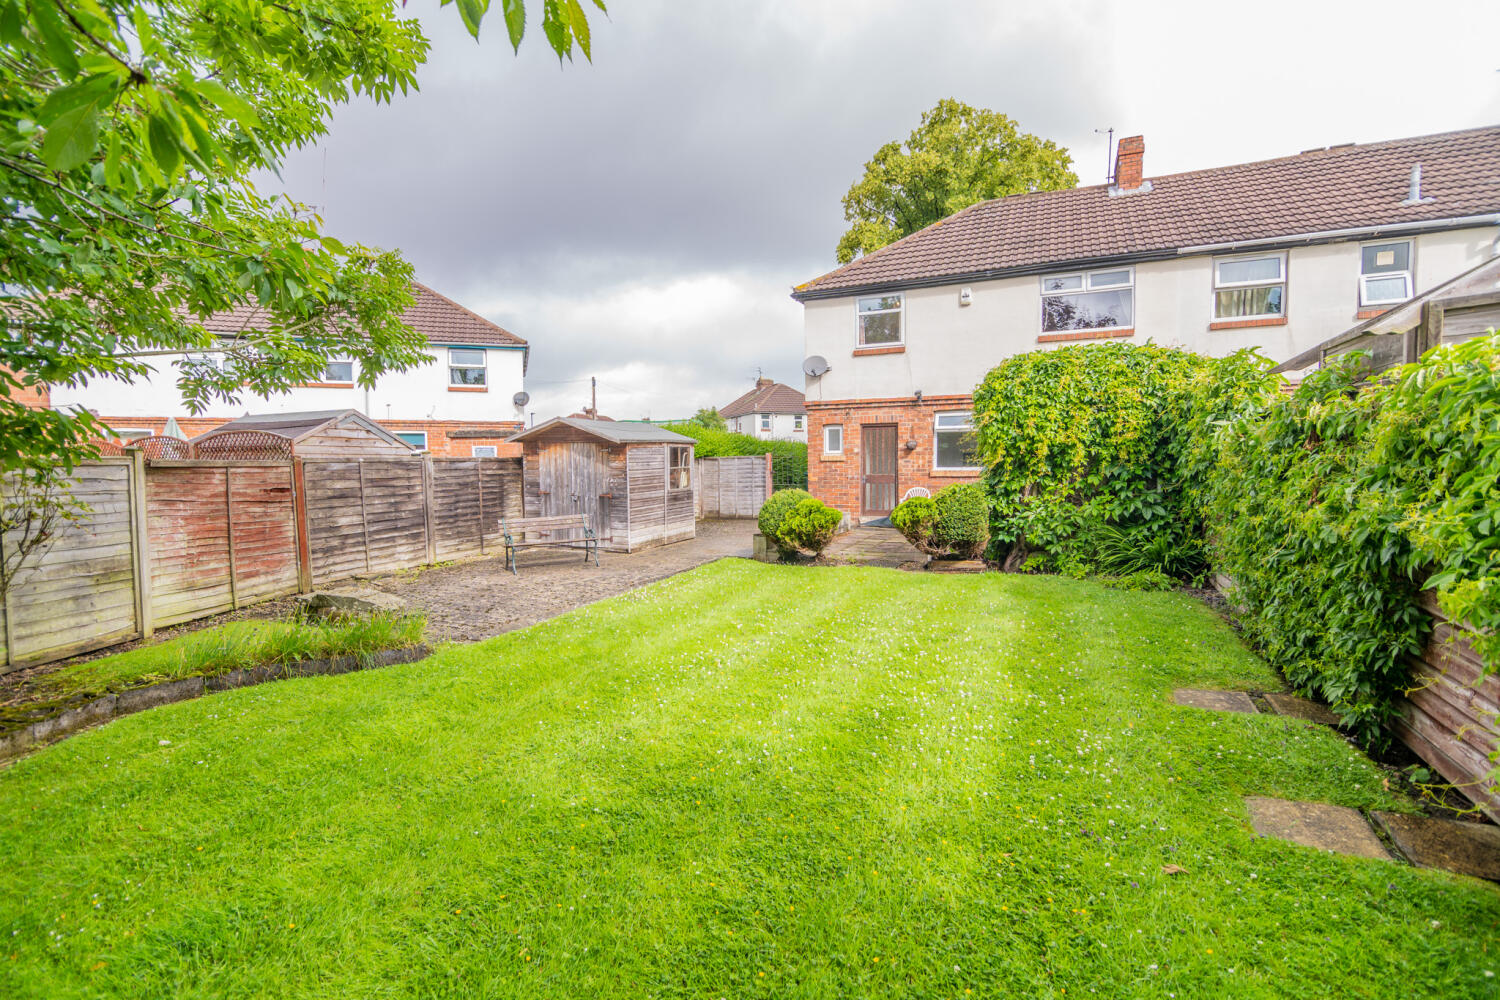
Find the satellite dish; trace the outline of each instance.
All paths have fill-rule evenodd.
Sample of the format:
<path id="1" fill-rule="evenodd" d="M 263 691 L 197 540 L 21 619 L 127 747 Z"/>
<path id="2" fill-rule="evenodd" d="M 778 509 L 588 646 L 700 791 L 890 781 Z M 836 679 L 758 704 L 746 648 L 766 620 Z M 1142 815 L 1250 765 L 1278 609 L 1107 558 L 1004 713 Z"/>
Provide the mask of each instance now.
<path id="1" fill-rule="evenodd" d="M 529 402 L 530 398 L 529 393 L 523 391 L 516 393 L 513 397 L 513 404 L 517 407 L 523 407 Z"/>
<path id="2" fill-rule="evenodd" d="M 819 377 L 826 373 L 830 370 L 830 366 L 824 357 L 816 355 L 806 358 L 802 367 L 805 374 L 810 377 Z"/>

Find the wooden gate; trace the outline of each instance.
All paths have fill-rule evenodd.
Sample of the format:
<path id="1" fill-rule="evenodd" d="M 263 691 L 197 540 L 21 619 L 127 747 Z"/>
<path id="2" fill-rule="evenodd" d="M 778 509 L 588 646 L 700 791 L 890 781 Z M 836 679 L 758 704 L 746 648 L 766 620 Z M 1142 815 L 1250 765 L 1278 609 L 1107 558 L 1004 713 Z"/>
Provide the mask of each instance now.
<path id="1" fill-rule="evenodd" d="M 610 534 L 605 512 L 602 508 L 601 495 L 610 492 L 607 449 L 597 444 L 572 442 L 543 443 L 538 450 L 538 486 L 541 504 L 540 516 L 585 513 L 598 536 L 603 537 Z"/>
<path id="2" fill-rule="evenodd" d="M 861 516 L 881 517 L 889 514 L 896 504 L 897 484 L 897 425 L 864 425 L 861 429 L 862 497 Z"/>

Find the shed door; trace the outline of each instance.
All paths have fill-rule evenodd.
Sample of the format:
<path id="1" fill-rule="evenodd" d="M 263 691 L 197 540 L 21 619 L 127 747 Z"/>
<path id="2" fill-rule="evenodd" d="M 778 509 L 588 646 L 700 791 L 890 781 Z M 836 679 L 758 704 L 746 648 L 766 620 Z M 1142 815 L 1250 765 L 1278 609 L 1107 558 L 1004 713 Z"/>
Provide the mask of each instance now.
<path id="1" fill-rule="evenodd" d="M 586 513 L 596 534 L 602 537 L 608 533 L 599 496 L 608 491 L 608 451 L 600 445 L 588 443 L 548 443 L 540 446 L 538 457 L 539 486 L 542 516 Z"/>
<path id="2" fill-rule="evenodd" d="M 861 452 L 862 474 L 862 516 L 884 516 L 889 514 L 895 506 L 897 491 L 897 453 L 896 448 L 897 426 L 889 425 L 862 425 Z"/>

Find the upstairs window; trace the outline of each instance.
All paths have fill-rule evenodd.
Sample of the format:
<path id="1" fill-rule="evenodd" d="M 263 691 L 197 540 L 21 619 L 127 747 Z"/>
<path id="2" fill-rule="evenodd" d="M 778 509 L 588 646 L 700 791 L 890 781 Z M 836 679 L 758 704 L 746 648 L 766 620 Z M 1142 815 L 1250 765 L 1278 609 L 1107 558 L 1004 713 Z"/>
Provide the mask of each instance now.
<path id="1" fill-rule="evenodd" d="M 841 424 L 829 424 L 824 426 L 824 454 L 842 454 L 842 435 L 843 429 Z"/>
<path id="2" fill-rule="evenodd" d="M 1133 268 L 1118 269 L 1046 276 L 1041 279 L 1042 305 L 1042 329 L 1045 334 L 1071 331 L 1128 329 L 1134 326 Z"/>
<path id="3" fill-rule="evenodd" d="M 934 424 L 934 468 L 962 470 L 978 468 L 977 443 L 973 428 L 973 416 L 970 412 L 936 413 Z"/>
<path id="4" fill-rule="evenodd" d="M 889 295 L 857 299 L 858 347 L 900 344 L 903 340 L 904 295 L 898 293 Z"/>
<path id="5" fill-rule="evenodd" d="M 669 446 L 668 465 L 668 488 L 672 490 L 685 490 L 691 488 L 691 446 Z"/>
<path id="6" fill-rule="evenodd" d="M 1278 318 L 1285 316 L 1286 259 L 1284 253 L 1224 259 L 1214 261 L 1214 320 L 1226 320 Z"/>
<path id="7" fill-rule="evenodd" d="M 486 352 L 482 349 L 470 349 L 450 348 L 449 356 L 450 385 L 457 386 L 482 387 L 486 386 Z"/>
<path id="8" fill-rule="evenodd" d="M 1403 302 L 1412 297 L 1412 245 L 1410 241 L 1367 244 L 1361 247 L 1360 305 L 1366 306 L 1393 304 Z"/>
<path id="9" fill-rule="evenodd" d="M 354 379 L 353 368 L 353 362 L 349 360 L 331 360 L 326 363 L 321 381 L 325 383 L 335 383 L 352 384 Z"/>

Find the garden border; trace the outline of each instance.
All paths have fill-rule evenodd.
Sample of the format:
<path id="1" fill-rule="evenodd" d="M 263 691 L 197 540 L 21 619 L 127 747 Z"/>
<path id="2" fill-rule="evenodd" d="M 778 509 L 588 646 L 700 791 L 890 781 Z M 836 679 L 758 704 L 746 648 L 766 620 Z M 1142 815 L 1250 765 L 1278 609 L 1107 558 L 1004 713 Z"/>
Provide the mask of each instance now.
<path id="1" fill-rule="evenodd" d="M 19 758 L 35 746 L 47 745 L 86 729 L 126 715 L 177 702 L 191 700 L 206 694 L 252 686 L 272 681 L 302 677 L 336 675 L 420 661 L 431 655 L 432 650 L 425 642 L 414 646 L 382 650 L 365 657 L 353 654 L 281 664 L 269 664 L 208 676 L 195 676 L 106 695 L 70 709 L 57 716 L 32 723 L 6 736 L 0 736 L 0 767 Z"/>

